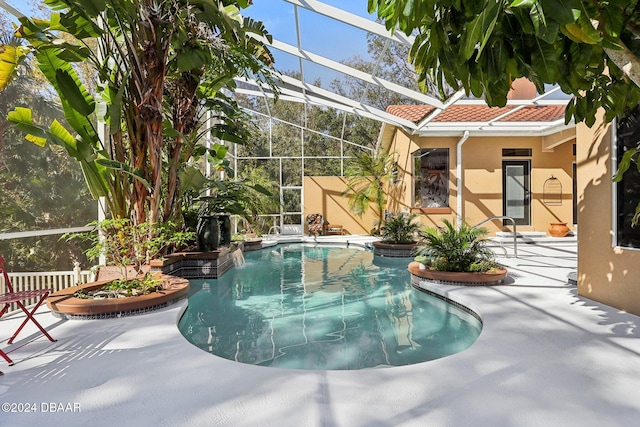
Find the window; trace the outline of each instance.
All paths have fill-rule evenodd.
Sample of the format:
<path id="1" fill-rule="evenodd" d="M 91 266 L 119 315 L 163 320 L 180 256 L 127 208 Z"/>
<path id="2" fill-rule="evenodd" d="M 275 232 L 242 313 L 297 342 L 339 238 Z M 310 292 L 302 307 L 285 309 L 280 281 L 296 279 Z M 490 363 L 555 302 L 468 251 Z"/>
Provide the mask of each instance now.
<path id="1" fill-rule="evenodd" d="M 633 248 L 640 248 L 640 226 L 633 226 L 633 218 L 640 199 L 640 173 L 633 164 L 624 174 L 622 180 L 617 184 L 616 193 L 617 199 L 616 214 L 616 244 L 619 246 Z M 626 150 L 630 148 L 635 148 L 640 142 L 640 107 L 636 106 L 635 108 L 629 111 L 625 117 L 618 118 L 616 122 L 617 144 L 616 148 L 618 163 Z"/>
<path id="2" fill-rule="evenodd" d="M 502 151 L 502 156 L 505 157 L 531 157 L 532 155 L 532 149 L 530 148 L 503 148 Z"/>
<path id="3" fill-rule="evenodd" d="M 417 208 L 449 208 L 449 149 L 445 148 L 435 148 L 433 149 L 421 149 L 414 153 L 414 202 L 413 206 Z"/>

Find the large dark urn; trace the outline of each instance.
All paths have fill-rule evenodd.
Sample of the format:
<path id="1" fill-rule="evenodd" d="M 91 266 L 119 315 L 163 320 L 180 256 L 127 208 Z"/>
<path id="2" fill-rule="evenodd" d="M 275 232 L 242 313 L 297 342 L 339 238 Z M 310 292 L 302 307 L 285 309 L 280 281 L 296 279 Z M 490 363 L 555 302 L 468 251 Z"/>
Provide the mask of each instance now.
<path id="1" fill-rule="evenodd" d="M 208 215 L 198 217 L 198 223 L 196 231 L 197 233 L 198 247 L 201 252 L 206 252 L 218 249 L 220 242 L 220 226 L 217 215 Z"/>
<path id="2" fill-rule="evenodd" d="M 220 224 L 220 246 L 229 246 L 231 242 L 232 237 L 231 228 L 230 214 L 223 213 L 218 215 L 218 219 Z"/>

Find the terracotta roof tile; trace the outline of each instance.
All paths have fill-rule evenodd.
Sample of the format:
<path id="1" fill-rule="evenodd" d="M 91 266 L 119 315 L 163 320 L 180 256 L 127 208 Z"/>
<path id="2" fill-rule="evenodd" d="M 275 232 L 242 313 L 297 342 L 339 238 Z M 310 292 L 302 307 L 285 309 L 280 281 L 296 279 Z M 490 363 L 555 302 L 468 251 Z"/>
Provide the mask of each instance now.
<path id="1" fill-rule="evenodd" d="M 407 120 L 414 122 L 418 122 L 428 114 L 436 108 L 431 106 L 421 105 L 392 105 L 387 108 L 387 112 L 394 115 Z"/>
<path id="2" fill-rule="evenodd" d="M 499 107 L 489 107 L 485 105 L 454 105 L 449 107 L 434 119 L 433 122 L 441 123 L 470 122 L 484 122 L 489 121 L 518 107 L 513 106 Z M 499 120 L 505 122 L 546 122 L 555 121 L 563 118 L 565 113 L 565 107 L 562 105 L 552 106 L 527 106 Z M 387 112 L 394 115 L 416 123 L 423 119 L 434 110 L 434 107 L 421 105 L 409 106 L 411 105 L 392 105 L 387 108 Z"/>

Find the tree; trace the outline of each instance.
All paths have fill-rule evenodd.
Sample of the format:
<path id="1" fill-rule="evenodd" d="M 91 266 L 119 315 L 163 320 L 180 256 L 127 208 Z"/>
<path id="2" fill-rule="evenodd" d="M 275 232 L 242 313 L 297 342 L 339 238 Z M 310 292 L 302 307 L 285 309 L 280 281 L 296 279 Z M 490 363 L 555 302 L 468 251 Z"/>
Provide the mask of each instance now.
<path id="1" fill-rule="evenodd" d="M 89 188 L 94 197 L 105 197 L 111 214 L 118 218 L 130 218 L 135 226 L 147 221 L 152 223 L 172 220 L 181 211 L 180 172 L 203 136 L 202 126 L 205 109 L 213 109 L 217 124 L 204 130 L 232 142 L 242 142 L 247 133 L 236 104 L 222 93 L 223 89 L 233 90 L 235 76 L 249 75 L 272 84 L 269 66 L 273 60 L 265 45 L 248 36 L 252 33 L 269 37 L 262 24 L 240 16 L 239 11 L 250 3 L 246 0 L 153 1 L 109 0 L 97 3 L 89 0 L 46 0 L 55 11 L 48 20 L 22 18 L 16 34 L 30 42 L 26 49 L 9 51 L 0 46 L 0 63 L 18 64 L 31 53 L 59 97 L 70 131 L 57 120 L 47 127 L 35 123 L 30 109 L 16 108 L 8 118 L 27 134 L 27 140 L 43 145 L 48 141 L 63 146 L 69 154 L 80 162 Z M 97 100 L 79 79 L 75 65 L 84 62 L 92 64 L 102 84 Z M 109 128 L 109 139 L 103 145 L 92 119 L 96 115 L 105 120 Z M 0 88 L 14 76 L 14 68 L 3 67 L 0 74 Z M 91 49 L 88 41 L 98 39 L 99 50 Z"/>
<path id="2" fill-rule="evenodd" d="M 359 56 L 354 56 L 341 62 L 351 67 L 413 90 L 419 91 L 418 77 L 412 64 L 408 62 L 409 48 L 402 44 L 374 34 L 367 34 L 367 41 L 368 51 L 370 58 L 366 59 Z M 397 93 L 347 75 L 343 75 L 331 82 L 331 88 L 340 94 L 378 108 L 384 111 L 389 105 L 410 103 L 414 101 Z M 438 91 L 432 80 L 427 76 L 427 81 L 423 86 L 429 95 L 436 95 Z M 453 93 L 452 89 L 448 88 L 446 95 Z"/>
<path id="3" fill-rule="evenodd" d="M 371 234 L 377 235 L 384 223 L 384 212 L 387 201 L 388 185 L 394 179 L 395 169 L 395 153 L 387 153 L 379 150 L 375 152 L 362 152 L 354 157 L 345 172 L 348 187 L 343 194 L 349 196 L 349 207 L 355 215 L 362 216 L 369 208 L 373 209 L 378 219 Z"/>
<path id="4" fill-rule="evenodd" d="M 512 83 L 516 78 L 525 77 L 534 83 L 541 94 L 546 84 L 558 85 L 565 93 L 575 95 L 567 107 L 566 121 L 574 118 L 590 126 L 594 124 L 597 110 L 602 106 L 609 121 L 640 101 L 640 11 L 637 0 L 601 0 L 593 1 L 571 0 L 499 0 L 465 1 L 399 0 L 368 0 L 369 13 L 376 12 L 388 29 L 417 35 L 409 56 L 419 75 L 420 82 L 425 82 L 432 77 L 443 93 L 447 84 L 478 97 L 484 96 L 489 106 L 504 106 Z"/>

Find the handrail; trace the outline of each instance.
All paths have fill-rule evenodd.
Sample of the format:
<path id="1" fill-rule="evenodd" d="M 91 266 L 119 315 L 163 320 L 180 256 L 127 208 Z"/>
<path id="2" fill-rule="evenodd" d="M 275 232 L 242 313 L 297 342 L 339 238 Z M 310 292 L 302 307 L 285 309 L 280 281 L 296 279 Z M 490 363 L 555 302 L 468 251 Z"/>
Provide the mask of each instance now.
<path id="1" fill-rule="evenodd" d="M 270 227 L 269 230 L 267 234 L 270 236 L 271 236 L 272 229 L 276 235 L 279 235 L 280 233 L 280 227 L 276 225 L 274 225 Z"/>
<path id="2" fill-rule="evenodd" d="M 514 257 L 516 258 L 518 257 L 517 252 L 517 235 L 516 224 L 515 220 L 511 217 L 507 216 L 494 216 L 489 218 L 488 218 L 477 224 L 472 227 L 474 228 L 478 227 L 481 225 L 487 222 L 492 221 L 498 219 L 511 221 L 513 225 L 513 230 L 514 252 Z"/>

